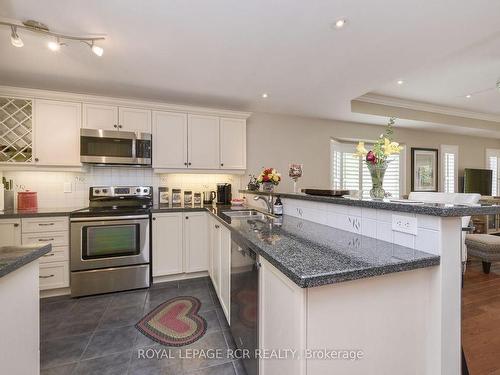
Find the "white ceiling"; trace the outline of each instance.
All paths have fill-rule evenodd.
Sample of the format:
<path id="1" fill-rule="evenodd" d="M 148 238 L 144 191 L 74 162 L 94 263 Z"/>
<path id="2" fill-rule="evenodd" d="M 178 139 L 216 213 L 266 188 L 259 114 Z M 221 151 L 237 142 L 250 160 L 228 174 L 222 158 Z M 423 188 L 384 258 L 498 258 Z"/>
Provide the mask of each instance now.
<path id="1" fill-rule="evenodd" d="M 498 46 L 500 2 L 488 0 L 438 0 L 417 2 L 413 0 L 317 0 L 309 2 L 302 0 L 257 0 L 245 1 L 223 0 L 85 0 L 0 0 L 0 17 L 23 20 L 36 19 L 49 25 L 53 30 L 75 34 L 106 34 L 104 57 L 97 58 L 83 45 L 71 45 L 56 53 L 50 52 L 41 39 L 23 31 L 19 32 L 25 43 L 25 48 L 13 48 L 9 42 L 9 28 L 0 28 L 0 84 L 147 99 L 157 99 L 177 103 L 203 105 L 242 110 L 276 112 L 354 121 L 361 117 L 350 112 L 350 100 L 372 91 L 391 95 L 458 106 L 462 102 L 455 97 L 494 84 L 500 49 L 485 46 L 491 42 Z M 500 108 L 492 98 L 474 109 L 497 113 Z M 343 30 L 332 30 L 331 23 L 342 16 L 349 21 Z M 395 87 L 394 82 L 402 76 L 408 81 L 407 85 Z M 448 70 L 449 61 L 464 61 L 452 70 Z M 266 91 L 271 96 L 264 101 L 260 96 Z M 471 48 L 478 53 L 472 57 L 467 52 Z"/>

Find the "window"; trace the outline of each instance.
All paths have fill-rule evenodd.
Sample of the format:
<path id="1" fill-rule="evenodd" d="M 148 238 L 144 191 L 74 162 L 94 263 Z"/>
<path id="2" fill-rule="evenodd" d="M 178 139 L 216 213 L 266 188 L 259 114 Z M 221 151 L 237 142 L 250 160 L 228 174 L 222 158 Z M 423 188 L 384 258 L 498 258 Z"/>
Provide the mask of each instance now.
<path id="1" fill-rule="evenodd" d="M 492 175 L 492 196 L 496 196 L 500 195 L 500 150 L 494 149 L 486 149 L 486 168 L 493 171 Z"/>
<path id="2" fill-rule="evenodd" d="M 342 189 L 362 191 L 363 197 L 367 198 L 372 185 L 370 173 L 363 160 L 354 155 L 356 144 L 352 143 L 340 143 L 332 140 L 331 145 L 331 189 Z M 393 197 L 396 198 L 402 196 L 404 169 L 404 151 L 400 154 L 395 154 L 388 157 L 390 161 L 385 175 L 383 188 Z M 367 149 L 371 147 L 366 145 Z"/>
<path id="3" fill-rule="evenodd" d="M 442 191 L 449 193 L 454 193 L 458 191 L 458 146 L 452 145 L 441 145 L 441 153 L 440 157 L 441 161 L 441 187 Z"/>

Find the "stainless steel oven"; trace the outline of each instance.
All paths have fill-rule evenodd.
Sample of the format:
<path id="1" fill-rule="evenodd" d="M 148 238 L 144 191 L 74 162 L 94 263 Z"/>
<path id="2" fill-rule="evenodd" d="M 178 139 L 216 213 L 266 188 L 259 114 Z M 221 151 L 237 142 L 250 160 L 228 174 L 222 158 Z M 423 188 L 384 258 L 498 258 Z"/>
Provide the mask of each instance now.
<path id="1" fill-rule="evenodd" d="M 122 131 L 114 131 L 94 129 L 80 129 L 80 159 L 82 163 L 88 163 L 108 165 L 108 164 L 119 165 L 151 166 L 152 154 L 152 135 L 149 133 L 141 133 Z"/>
<path id="2" fill-rule="evenodd" d="M 123 216 L 75 217 L 70 218 L 71 242 L 71 296 L 79 296 L 123 290 L 148 287 L 150 279 L 150 215 L 127 215 Z"/>

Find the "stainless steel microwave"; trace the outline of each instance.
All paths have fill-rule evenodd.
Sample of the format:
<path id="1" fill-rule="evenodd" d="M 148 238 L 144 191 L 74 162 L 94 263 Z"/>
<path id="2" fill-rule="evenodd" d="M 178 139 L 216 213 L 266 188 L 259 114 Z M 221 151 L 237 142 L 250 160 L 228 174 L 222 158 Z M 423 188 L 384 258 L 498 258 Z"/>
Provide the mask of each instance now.
<path id="1" fill-rule="evenodd" d="M 89 163 L 105 165 L 123 165 L 146 166 L 151 166 L 152 160 L 152 135 L 149 133 L 141 133 L 122 131 L 118 131 L 94 129 L 80 129 L 80 161 L 83 163 Z"/>

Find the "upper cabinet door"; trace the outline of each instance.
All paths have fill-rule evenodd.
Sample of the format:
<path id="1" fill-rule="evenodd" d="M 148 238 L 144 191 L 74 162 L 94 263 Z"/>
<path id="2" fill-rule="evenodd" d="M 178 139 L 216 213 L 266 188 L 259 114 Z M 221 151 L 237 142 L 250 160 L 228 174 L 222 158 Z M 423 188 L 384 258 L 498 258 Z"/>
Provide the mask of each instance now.
<path id="1" fill-rule="evenodd" d="M 187 137 L 188 131 L 187 118 L 187 114 L 181 113 L 153 111 L 153 168 L 187 168 L 188 155 L 187 152 Z"/>
<path id="2" fill-rule="evenodd" d="M 103 105 L 95 104 L 83 104 L 83 128 L 99 129 L 108 130 L 118 130 L 118 107 L 114 106 Z"/>
<path id="3" fill-rule="evenodd" d="M 125 107 L 119 107 L 119 119 L 118 124 L 119 130 L 123 131 L 127 131 L 145 133 L 151 133 L 151 111 L 149 110 L 133 108 Z"/>
<path id="4" fill-rule="evenodd" d="M 242 119 L 222 118 L 220 120 L 220 169 L 246 169 L 246 120 Z"/>
<path id="5" fill-rule="evenodd" d="M 198 169 L 219 169 L 219 118 L 214 116 L 188 115 L 188 164 L 189 168 Z"/>
<path id="6" fill-rule="evenodd" d="M 56 101 L 48 100 L 35 100 L 35 165 L 63 166 L 80 166 L 80 131 L 81 125 L 82 107 L 80 103 Z"/>

